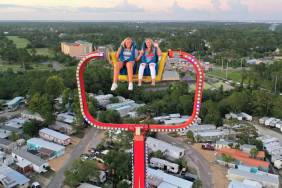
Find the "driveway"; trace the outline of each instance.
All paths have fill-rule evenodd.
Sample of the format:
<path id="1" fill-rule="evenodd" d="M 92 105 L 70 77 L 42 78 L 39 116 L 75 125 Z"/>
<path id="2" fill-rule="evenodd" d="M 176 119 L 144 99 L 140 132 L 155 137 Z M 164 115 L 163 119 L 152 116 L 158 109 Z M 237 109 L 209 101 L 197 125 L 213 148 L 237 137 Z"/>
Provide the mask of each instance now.
<path id="1" fill-rule="evenodd" d="M 64 172 L 69 168 L 70 168 L 74 160 L 78 159 L 82 153 L 84 153 L 87 149 L 87 145 L 88 147 L 89 143 L 95 143 L 90 145 L 95 146 L 96 146 L 101 142 L 102 138 L 102 137 L 98 135 L 103 134 L 103 132 L 93 127 L 89 127 L 88 130 L 84 131 L 86 132 L 83 138 L 80 142 L 73 150 L 70 155 L 69 159 L 65 161 L 64 165 L 62 167 L 56 174 L 51 181 L 48 186 L 48 188 L 59 188 L 63 186 L 64 178 Z"/>
<path id="2" fill-rule="evenodd" d="M 186 149 L 185 153 L 184 158 L 188 163 L 192 164 L 193 167 L 197 170 L 199 177 L 202 182 L 203 186 L 203 188 L 213 188 L 212 178 L 212 174 L 210 169 L 208 161 L 199 153 L 192 147 L 190 145 L 183 143 L 184 142 L 176 138 L 168 136 L 167 134 L 162 133 L 158 133 L 157 136 L 157 138 L 164 141 L 172 144 Z"/>

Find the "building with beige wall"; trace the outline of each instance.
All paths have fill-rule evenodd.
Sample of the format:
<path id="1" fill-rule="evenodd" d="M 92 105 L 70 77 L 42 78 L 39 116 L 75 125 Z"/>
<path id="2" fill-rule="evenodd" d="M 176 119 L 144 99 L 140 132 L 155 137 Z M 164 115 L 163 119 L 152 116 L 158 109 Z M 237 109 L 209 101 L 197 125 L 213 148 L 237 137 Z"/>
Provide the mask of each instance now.
<path id="1" fill-rule="evenodd" d="M 62 53 L 63 53 L 72 57 L 79 58 L 80 58 L 85 55 L 93 51 L 93 48 L 92 43 L 87 42 L 79 40 L 73 43 L 63 42 L 61 44 L 61 49 Z"/>

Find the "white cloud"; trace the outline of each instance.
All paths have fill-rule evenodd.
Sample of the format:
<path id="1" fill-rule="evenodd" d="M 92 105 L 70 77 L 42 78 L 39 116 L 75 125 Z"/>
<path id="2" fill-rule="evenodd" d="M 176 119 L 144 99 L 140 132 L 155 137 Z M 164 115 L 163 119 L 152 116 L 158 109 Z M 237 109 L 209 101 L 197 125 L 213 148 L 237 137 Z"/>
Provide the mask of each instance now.
<path id="1" fill-rule="evenodd" d="M 115 6 L 106 8 L 100 7 L 81 7 L 77 9 L 78 11 L 83 12 L 105 13 L 114 12 L 143 12 L 144 10 L 144 9 L 128 2 L 127 0 L 124 0 L 122 3 L 118 4 Z"/>
<path id="2" fill-rule="evenodd" d="M 0 20 L 37 20 L 120 20 L 202 20 L 282 20 L 282 16 L 278 1 L 282 4 L 282 0 L 196 0 L 139 0 L 91 0 L 51 0 L 47 1 L 39 0 L 1 0 L 0 5 Z"/>

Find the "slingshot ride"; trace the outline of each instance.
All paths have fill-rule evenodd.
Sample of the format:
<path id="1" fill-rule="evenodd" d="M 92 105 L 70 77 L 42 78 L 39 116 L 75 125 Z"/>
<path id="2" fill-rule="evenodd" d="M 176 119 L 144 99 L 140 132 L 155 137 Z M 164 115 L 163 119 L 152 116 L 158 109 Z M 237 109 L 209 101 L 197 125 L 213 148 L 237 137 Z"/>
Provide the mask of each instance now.
<path id="1" fill-rule="evenodd" d="M 163 53 L 159 61 L 157 73 L 156 81 L 161 81 L 162 76 L 164 69 L 165 64 L 167 57 L 174 58 L 176 57 L 186 61 L 191 64 L 192 64 L 195 71 L 196 77 L 196 86 L 194 98 L 193 110 L 192 114 L 188 120 L 184 123 L 177 125 L 170 125 L 148 124 L 124 124 L 104 123 L 97 120 L 91 115 L 89 111 L 85 89 L 84 76 L 85 69 L 87 64 L 92 60 L 100 59 L 104 57 L 104 54 L 100 52 L 93 52 L 89 54 L 85 55 L 85 57 L 81 59 L 80 63 L 78 65 L 76 74 L 80 104 L 81 111 L 84 118 L 89 124 L 100 129 L 109 130 L 115 130 L 132 131 L 134 134 L 133 151 L 133 188 L 146 188 L 146 163 L 147 159 L 145 141 L 145 133 L 149 131 L 154 132 L 171 132 L 182 131 L 192 124 L 196 122 L 200 111 L 201 103 L 204 81 L 204 72 L 199 61 L 195 57 L 188 53 L 181 51 L 175 51 L 169 50 L 168 53 Z M 113 64 L 117 61 L 114 56 L 114 53 L 110 53 L 110 58 Z M 127 75 L 122 75 L 122 71 L 118 80 L 127 80 Z M 144 75 L 143 81 L 147 82 L 150 81 L 150 76 Z M 137 79 L 135 74 L 134 81 Z"/>

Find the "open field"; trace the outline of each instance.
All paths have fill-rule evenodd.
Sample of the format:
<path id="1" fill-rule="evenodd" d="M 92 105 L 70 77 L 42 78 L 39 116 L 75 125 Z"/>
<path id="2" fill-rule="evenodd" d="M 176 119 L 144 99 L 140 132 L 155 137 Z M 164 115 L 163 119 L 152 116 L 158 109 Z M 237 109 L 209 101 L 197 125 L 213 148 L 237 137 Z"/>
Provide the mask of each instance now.
<path id="1" fill-rule="evenodd" d="M 40 55 L 49 57 L 50 58 L 54 57 L 54 53 L 51 49 L 47 48 L 35 48 L 36 52 L 36 55 Z M 31 53 L 31 49 L 28 49 L 28 52 Z"/>
<path id="2" fill-rule="evenodd" d="M 23 71 L 22 65 L 18 64 L 5 64 L 1 63 L 1 60 L 0 62 L 0 72 L 7 71 L 8 69 L 12 69 L 14 72 Z M 39 70 L 48 70 L 52 69 L 52 64 L 50 68 L 47 64 L 42 64 L 40 63 L 36 64 L 34 63 L 30 65 L 33 69 L 31 69 L 29 70 L 34 70 L 34 69 Z"/>
<path id="3" fill-rule="evenodd" d="M 215 88 L 213 89 L 218 89 L 222 86 L 221 85 L 223 86 L 223 90 L 225 91 L 229 91 L 229 90 L 233 89 L 233 87 L 227 84 L 222 81 L 217 81 L 219 82 L 213 83 L 215 84 L 206 82 L 204 84 L 204 90 L 212 89 Z M 195 89 L 195 84 L 190 84 L 189 87 L 193 92 Z"/>
<path id="4" fill-rule="evenodd" d="M 28 69 L 27 67 L 26 71 L 39 70 L 55 70 L 57 71 L 63 69 L 68 68 L 72 69 L 77 67 L 75 66 L 63 66 L 65 65 L 54 61 L 46 63 L 26 63 L 26 67 L 27 65 L 32 68 Z M 0 72 L 7 71 L 8 69 L 12 69 L 14 73 L 15 72 L 24 71 L 22 67 L 22 64 L 17 63 L 9 64 L 8 62 L 4 61 L 0 58 Z"/>
<path id="5" fill-rule="evenodd" d="M 227 79 L 232 80 L 236 82 L 241 82 L 241 71 L 239 70 L 229 70 L 228 73 Z M 225 79 L 226 79 L 226 73 L 224 69 L 224 71 L 220 70 L 214 70 L 210 72 L 205 73 L 208 75 L 219 77 Z"/>
<path id="6" fill-rule="evenodd" d="M 20 36 L 7 36 L 8 39 L 13 41 L 13 42 L 16 46 L 18 48 L 24 48 L 31 42 L 27 40 L 27 39 L 19 37 Z"/>

